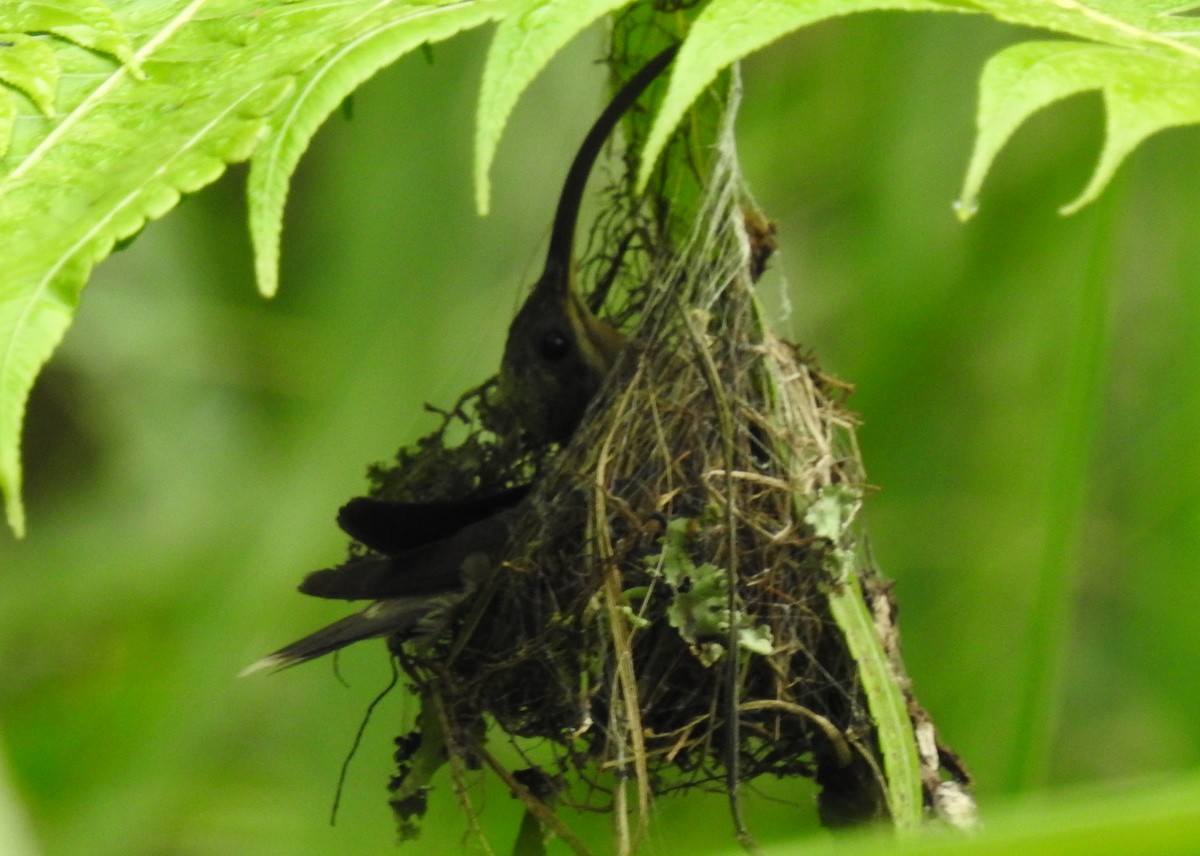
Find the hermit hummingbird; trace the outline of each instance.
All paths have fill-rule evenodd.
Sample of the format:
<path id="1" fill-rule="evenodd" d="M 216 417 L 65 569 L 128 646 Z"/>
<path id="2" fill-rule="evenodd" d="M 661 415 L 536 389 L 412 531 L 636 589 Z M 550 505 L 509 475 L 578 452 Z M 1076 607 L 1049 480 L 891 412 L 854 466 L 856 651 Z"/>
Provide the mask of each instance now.
<path id="1" fill-rule="evenodd" d="M 414 504 L 359 496 L 339 509 L 338 526 L 372 552 L 335 567 L 310 573 L 299 586 L 300 592 L 324 598 L 373 601 L 370 605 L 253 663 L 242 674 L 283 668 L 319 657 L 358 641 L 380 637 L 411 638 L 436 634 L 453 608 L 489 576 L 510 542 L 512 526 L 531 487 L 525 484 L 484 496 Z M 570 167 L 557 205 L 544 269 L 510 327 L 499 377 L 501 400 L 514 415 L 521 429 L 537 442 L 567 442 L 627 340 L 621 332 L 594 314 L 584 301 L 572 274 L 574 235 L 585 184 L 604 143 L 618 121 L 676 55 L 675 45 L 656 55 L 620 89 L 587 134 Z"/>

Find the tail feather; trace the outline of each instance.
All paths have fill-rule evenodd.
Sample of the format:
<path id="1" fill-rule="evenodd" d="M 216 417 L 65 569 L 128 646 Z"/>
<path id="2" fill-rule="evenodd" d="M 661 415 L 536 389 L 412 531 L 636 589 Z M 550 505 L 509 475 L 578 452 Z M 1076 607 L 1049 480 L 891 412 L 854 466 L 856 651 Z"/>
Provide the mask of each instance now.
<path id="1" fill-rule="evenodd" d="M 409 638 L 426 632 L 429 623 L 435 618 L 434 613 L 443 614 L 446 608 L 464 595 L 453 591 L 446 596 L 435 598 L 407 598 L 379 601 L 358 612 L 341 619 L 253 663 L 240 673 L 239 678 L 266 671 L 276 671 L 320 657 L 354 643 L 373 638 L 392 636 Z"/>
<path id="2" fill-rule="evenodd" d="M 487 553 L 477 550 L 464 556 L 458 568 L 457 588 L 436 592 L 377 600 L 362 610 L 339 620 L 255 662 L 241 672 L 240 677 L 266 671 L 275 671 L 317 658 L 359 641 L 380 637 L 394 637 L 403 640 L 421 639 L 435 636 L 443 631 L 453 610 L 469 596 L 494 569 L 492 561 Z M 488 540 L 494 536 L 483 527 Z"/>

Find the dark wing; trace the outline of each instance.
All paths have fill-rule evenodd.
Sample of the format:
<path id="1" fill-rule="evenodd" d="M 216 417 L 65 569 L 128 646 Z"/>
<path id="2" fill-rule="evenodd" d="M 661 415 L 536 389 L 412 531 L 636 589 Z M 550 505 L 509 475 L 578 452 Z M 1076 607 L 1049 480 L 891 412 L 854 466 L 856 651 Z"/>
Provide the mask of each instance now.
<path id="1" fill-rule="evenodd" d="M 377 637 L 413 638 L 437 633 L 453 611 L 469 593 L 489 576 L 508 545 L 511 523 L 518 513 L 511 507 L 461 529 L 452 536 L 394 556 L 358 558 L 339 567 L 311 573 L 300 586 L 301 591 L 316 596 L 339 599 L 373 598 L 377 600 L 361 611 L 329 625 L 252 664 L 242 674 L 278 669 L 316 658 L 356 642 Z"/>
<path id="2" fill-rule="evenodd" d="M 464 588 L 463 565 L 469 560 L 491 564 L 498 560 L 506 548 L 509 537 L 509 525 L 514 516 L 514 509 L 507 508 L 460 529 L 449 536 L 390 556 L 368 556 L 352 560 L 340 566 L 310 573 L 298 587 L 301 592 L 317 597 L 348 600 L 397 598 L 429 595 Z"/>
<path id="3" fill-rule="evenodd" d="M 360 497 L 351 500 L 338 511 L 337 524 L 351 537 L 373 550 L 386 555 L 397 555 L 421 546 L 447 538 L 465 527 L 512 507 L 524 499 L 531 489 L 527 484 L 480 497 L 469 497 L 461 500 L 420 503 L 409 503 Z"/>

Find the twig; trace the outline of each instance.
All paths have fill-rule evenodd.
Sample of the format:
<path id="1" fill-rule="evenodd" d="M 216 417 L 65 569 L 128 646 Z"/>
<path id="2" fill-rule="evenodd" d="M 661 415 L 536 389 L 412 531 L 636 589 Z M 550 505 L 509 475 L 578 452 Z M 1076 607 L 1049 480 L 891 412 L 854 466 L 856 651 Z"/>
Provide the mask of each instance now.
<path id="1" fill-rule="evenodd" d="M 556 816 L 551 808 L 525 785 L 519 781 L 484 747 L 476 747 L 480 756 L 492 771 L 509 787 L 512 792 L 541 823 L 550 829 L 568 845 L 578 856 L 594 856 L 593 852 L 583 843 L 563 821 Z"/>

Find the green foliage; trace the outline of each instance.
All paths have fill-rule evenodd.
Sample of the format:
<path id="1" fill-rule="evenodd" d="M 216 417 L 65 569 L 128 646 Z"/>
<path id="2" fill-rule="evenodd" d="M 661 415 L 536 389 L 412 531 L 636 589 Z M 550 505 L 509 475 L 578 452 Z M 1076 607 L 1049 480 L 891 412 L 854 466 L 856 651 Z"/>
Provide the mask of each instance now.
<path id="1" fill-rule="evenodd" d="M 57 89 L 59 68 L 57 56 L 50 43 L 28 34 L 50 34 L 81 47 L 109 55 L 137 72 L 137 65 L 129 39 L 111 9 L 99 0 L 74 0 L 70 3 L 30 1 L 0 5 L 0 34 L 6 34 L 1 40 L 18 49 L 0 52 L 0 81 L 23 93 L 48 115 L 54 113 L 53 99 Z M 28 49 L 30 55 L 17 59 L 22 47 L 31 43 L 35 46 Z"/>
<path id="2" fill-rule="evenodd" d="M 254 155 L 248 197 L 259 289 L 268 296 L 277 289 L 280 231 L 288 187 L 297 162 L 320 124 L 362 82 L 407 52 L 492 20 L 500 22 L 486 65 L 477 118 L 475 169 L 478 209 L 486 211 L 490 193 L 488 175 L 502 131 L 520 94 L 555 53 L 581 29 L 629 0 L 494 0 L 428 5 L 396 1 L 339 3 L 238 0 L 157 2 L 81 0 L 72 4 L 33 2 L 0 6 L 0 249 L 7 263 L 0 282 L 0 488 L 13 532 L 24 532 L 19 445 L 26 400 L 35 378 L 68 327 L 92 267 L 187 194 L 218 177 L 226 164 Z M 713 0 L 697 16 L 677 62 L 665 100 L 648 138 L 641 176 L 643 183 L 686 108 L 723 67 L 790 32 L 831 17 L 872 10 L 981 12 L 1002 21 L 1047 29 L 1087 41 L 1023 43 L 1000 52 L 988 64 L 982 78 L 977 140 L 957 209 L 964 218 L 975 210 L 978 189 L 1000 147 L 1032 113 L 1075 92 L 1098 88 L 1108 104 L 1108 135 L 1089 185 L 1063 211 L 1071 212 L 1096 198 L 1123 159 L 1146 137 L 1163 128 L 1200 122 L 1200 48 L 1195 43 L 1200 24 L 1162 0 L 1041 3 L 1034 0 L 795 0 Z"/>
<path id="3" fill-rule="evenodd" d="M 765 856 L 790 856 L 799 852 L 851 856 L 1040 856 L 1124 856 L 1131 853 L 1147 856 L 1178 856 L 1200 850 L 1200 781 L 1192 775 L 1171 783 L 1146 784 L 1119 794 L 1098 792 L 1082 793 L 994 813 L 980 832 L 971 836 L 933 834 L 908 836 L 899 840 L 882 839 L 876 832 L 855 833 L 826 848 L 806 844 L 802 852 L 793 845 L 768 849 Z"/>
<path id="4" fill-rule="evenodd" d="M 6 262 L 0 289 L 0 486 L 5 497 L 9 524 L 18 534 L 23 530 L 18 445 L 25 403 L 36 374 L 66 330 L 91 267 L 110 253 L 115 243 L 136 233 L 148 218 L 159 216 L 174 206 L 182 193 L 194 191 L 219 175 L 225 163 L 247 157 L 257 141 L 263 118 L 290 84 L 286 76 L 297 57 L 289 50 L 263 51 L 245 18 L 198 18 L 199 3 L 127 7 L 126 28 L 139 47 L 127 65 L 67 42 L 52 43 L 53 60 L 25 62 L 18 96 L 35 105 L 45 99 L 45 112 L 17 108 L 18 125 L 6 157 L 0 163 L 0 255 Z M 85 42 L 105 44 L 104 35 L 73 26 L 71 36 Z M 131 70 L 139 65 L 148 73 L 140 80 Z M 59 70 L 73 85 L 57 85 Z"/>
<path id="5" fill-rule="evenodd" d="M 832 485 L 823 489 L 821 493 L 803 512 L 803 518 L 817 537 L 829 540 L 828 570 L 833 581 L 829 594 L 830 612 L 846 639 L 847 646 L 859 668 L 859 674 L 879 735 L 879 743 L 885 766 L 889 809 L 897 829 L 917 828 L 922 821 L 920 770 L 912 724 L 904 697 L 881 641 L 875 622 L 866 605 L 863 589 L 854 565 L 861 548 L 856 543 L 855 523 L 861 509 L 862 499 L 858 492 L 844 486 Z"/>
<path id="6" fill-rule="evenodd" d="M 1105 146 L 1093 176 L 1079 197 L 1063 209 L 1067 214 L 1095 199 L 1126 155 L 1150 134 L 1168 127 L 1200 123 L 1200 101 L 1195 94 L 1200 76 L 1200 20 L 1180 14 L 1186 8 L 1175 2 L 1128 0 L 1041 2 L 1025 0 L 770 0 L 749 5 L 741 0 L 714 0 L 701 12 L 677 60 L 671 84 L 645 148 L 641 178 L 643 185 L 669 135 L 687 107 L 725 66 L 795 30 L 835 16 L 874 10 L 933 11 L 986 14 L 1005 22 L 1053 31 L 1088 41 L 1020 44 L 999 53 L 988 65 L 982 79 L 976 145 L 958 206 L 960 216 L 969 217 L 976 207 L 976 195 L 994 157 L 1011 133 L 1035 111 L 1077 92 L 1101 89 L 1109 111 Z"/>
<path id="7" fill-rule="evenodd" d="M 1192 474 L 1200 419 L 1200 353 L 1193 327 L 1200 308 L 1197 130 L 1153 138 L 1117 175 L 1123 191 L 1065 221 L 1052 210 L 1085 184 L 1102 127 L 1099 97 L 1074 98 L 1036 116 L 1012 138 L 986 188 L 981 214 L 963 228 L 948 213 L 970 145 L 972 73 L 1011 36 L 982 17 L 866 15 L 811 29 L 748 62 L 739 137 L 753 191 L 779 228 L 782 268 L 796 306 L 789 331 L 857 390 L 851 399 L 874 492 L 865 501 L 874 551 L 897 588 L 907 661 L 920 697 L 976 776 L 986 828 L 972 839 L 914 836 L 900 843 L 817 832 L 807 788 L 763 781 L 747 807 L 768 852 L 1182 853 L 1198 850 L 1200 737 L 1195 604 L 1200 598 L 1200 490 Z M 458 853 L 462 824 L 428 825 L 420 842 L 396 851 L 382 784 L 392 769 L 387 740 L 410 723 L 416 704 L 401 692 L 385 700 L 352 766 L 337 829 L 328 829 L 328 799 L 366 701 L 388 680 L 381 648 L 348 651 L 340 662 L 349 690 L 321 665 L 293 671 L 266 686 L 231 679 L 249 660 L 343 611 L 289 593 L 301 572 L 341 559 L 345 545 L 331 521 L 337 505 L 363 486 L 361 466 L 430 428 L 421 401 L 445 404 L 495 363 L 559 180 L 545 161 L 565 154 L 557 131 L 592 120 L 601 98 L 574 98 L 599 45 L 584 38 L 519 105 L 494 172 L 496 217 L 474 219 L 467 184 L 469 94 L 486 44 L 482 31 L 438 47 L 436 67 L 412 56 L 360 90 L 354 123 L 328 122 L 300 179 L 280 299 L 268 305 L 254 298 L 239 189 L 227 180 L 202 192 L 100 268 L 73 328 L 34 394 L 27 455 L 31 532 L 24 542 L 0 539 L 0 726 L 13 777 L 12 804 L 46 853 Z M 1037 711 L 1052 740 L 1029 745 L 1019 723 L 1026 665 L 1048 655 L 1028 629 L 1042 558 L 1069 537 L 1071 574 L 1058 592 L 1051 708 Z M 656 803 L 658 843 L 696 853 L 734 852 L 723 798 L 699 796 Z M 1069 365 L 1076 325 L 1089 349 L 1091 258 L 1098 243 L 1111 251 L 1103 380 L 1095 394 Z M 507 843 L 521 820 L 505 786 L 474 775 L 467 783 Z M 1100 410 L 1071 449 L 1073 398 L 1094 394 Z M 1037 780 L 1008 778 L 1013 757 L 1039 752 Z M 442 776 L 430 810 L 454 818 L 457 798 Z M 1063 477 L 1073 533 L 1065 530 L 1048 486 Z M 586 815 L 587 840 L 603 849 L 611 819 Z M 421 117 L 398 132 L 396 115 Z M 15 853 L 36 846 L 9 835 Z"/>
<path id="8" fill-rule="evenodd" d="M 675 62 L 669 86 L 644 147 L 638 184 L 644 186 L 673 129 L 682 119 L 688 107 L 715 79 L 721 69 L 793 31 L 832 17 L 866 11 L 891 9 L 913 11 L 938 11 L 946 6 L 934 0 L 811 0 L 807 3 L 788 0 L 766 0 L 752 4 L 737 0 L 713 0 L 697 16 Z"/>
<path id="9" fill-rule="evenodd" d="M 1057 101 L 1082 91 L 1100 89 L 1107 111 L 1105 142 L 1099 160 L 1087 185 L 1075 200 L 1059 209 L 1069 215 L 1097 198 L 1127 155 L 1150 135 L 1168 127 L 1200 123 L 1200 51 L 1172 50 L 1150 40 L 1143 48 L 1068 41 L 1023 42 L 1001 51 L 987 63 L 982 76 L 976 142 L 958 205 L 960 216 L 967 217 L 977 208 L 977 193 L 998 151 L 1016 130 L 1032 114 Z M 1193 26 L 1196 19 L 1183 19 Z"/>
<path id="10" fill-rule="evenodd" d="M 462 30 L 479 25 L 521 6 L 522 2 L 479 2 L 436 7 L 418 7 L 394 12 L 391 17 L 372 17 L 370 25 L 355 27 L 353 35 L 310 66 L 298 78 L 297 85 L 271 117 L 265 138 L 252 157 L 248 186 L 249 225 L 255 248 L 255 262 L 259 291 L 265 296 L 274 296 L 278 286 L 279 244 L 287 193 L 295 168 L 319 127 L 364 81 L 419 46 L 446 39 Z"/>
<path id="11" fill-rule="evenodd" d="M 251 158 L 248 202 L 260 292 L 270 295 L 277 289 L 282 216 L 294 169 L 321 124 L 360 84 L 410 51 L 489 22 L 499 22 L 484 72 L 475 136 L 476 202 L 481 211 L 489 207 L 491 166 L 501 135 L 522 92 L 562 46 L 599 17 L 625 5 L 629 0 L 490 0 L 437 4 L 355 0 L 335 4 L 297 0 L 74 0 L 70 3 L 33 1 L 0 5 L 0 407 L 0 484 L 11 529 L 24 531 L 19 448 L 26 403 L 35 378 L 69 327 L 93 267 L 234 162 Z M 985 65 L 980 82 L 976 137 L 956 209 L 964 219 L 975 213 L 979 191 L 1000 150 L 1033 114 L 1078 92 L 1099 91 L 1107 113 L 1100 159 L 1084 187 L 1061 211 L 1069 214 L 1096 200 L 1131 152 L 1159 129 L 1200 123 L 1200 22 L 1175 0 L 813 0 L 711 0 L 693 23 L 644 150 L 643 181 L 687 108 L 724 67 L 789 33 L 829 18 L 876 10 L 972 13 L 1070 38 L 1028 40 L 999 50 Z M 1083 331 L 1075 408 L 1064 415 L 1059 438 L 1067 464 L 1055 482 L 1052 536 L 1033 613 L 1032 662 L 1039 665 L 1025 688 L 1015 782 L 1032 783 L 1048 740 L 1046 710 L 1059 693 L 1062 625 L 1073 565 L 1069 540 L 1083 505 L 1081 480 L 1092 440 L 1080 428 L 1096 405 L 1098 331 Z M 702 636 L 705 620 L 720 628 L 721 569 L 690 568 L 699 585 L 676 605 L 680 632 Z M 872 632 L 858 593 L 849 587 L 832 601 L 849 639 Z M 842 499 L 831 498 L 827 507 L 810 507 L 813 525 L 841 526 Z M 915 817 L 916 806 L 894 806 L 899 817 Z M 902 723 L 905 715 L 895 698 L 890 721 Z M 912 759 L 889 756 L 888 767 L 904 768 Z M 867 674 L 886 675 L 887 664 L 879 661 Z M 890 713 L 874 711 L 886 728 Z"/>
<path id="12" fill-rule="evenodd" d="M 521 93 L 559 50 L 581 31 L 603 15 L 628 4 L 631 0 L 549 0 L 549 2 L 526 2 L 526 8 L 501 22 L 491 43 L 483 76 L 477 115 L 475 145 L 475 177 L 478 209 L 481 214 L 487 213 L 491 196 L 489 173 L 504 127 Z"/>
<path id="13" fill-rule="evenodd" d="M 53 50 L 45 41 L 26 34 L 16 33 L 4 37 L 5 47 L 0 53 L 0 78 L 9 86 L 25 95 L 44 114 L 50 117 L 54 113 L 53 96 L 58 84 L 59 69 Z M 11 118 L 5 124 L 5 150 L 11 135 Z M 5 99 L 11 111 L 14 98 L 11 92 L 5 90 Z"/>
<path id="14" fill-rule="evenodd" d="M 130 0 L 108 5 L 82 4 L 69 15 L 48 4 L 35 4 L 11 22 L 33 33 L 54 33 L 70 41 L 23 35 L 1 50 L 7 96 L 18 100 L 16 132 L 0 169 L 0 254 L 6 261 L 0 285 L 0 482 L 10 527 L 19 534 L 24 530 L 19 442 L 26 401 L 36 375 L 66 331 L 92 267 L 150 220 L 166 213 L 185 195 L 216 179 L 227 164 L 249 157 L 266 135 L 272 145 L 263 152 L 253 195 L 255 233 L 264 252 L 263 290 L 273 290 L 273 249 L 289 170 L 317 124 L 355 84 L 404 51 L 494 17 L 519 4 L 481 1 L 445 9 L 401 2 L 266 3 L 235 0 L 150 3 Z"/>

